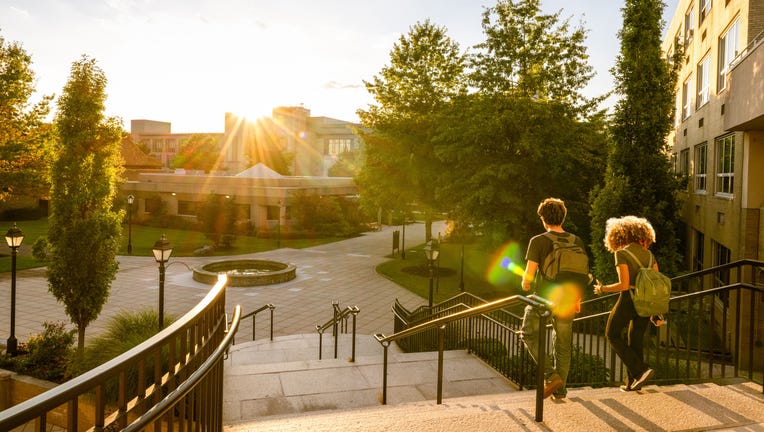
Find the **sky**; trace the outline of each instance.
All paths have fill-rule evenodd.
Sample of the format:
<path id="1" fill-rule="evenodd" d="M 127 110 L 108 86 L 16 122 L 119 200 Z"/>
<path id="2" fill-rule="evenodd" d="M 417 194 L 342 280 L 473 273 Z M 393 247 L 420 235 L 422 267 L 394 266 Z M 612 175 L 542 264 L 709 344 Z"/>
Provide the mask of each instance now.
<path id="1" fill-rule="evenodd" d="M 434 24 L 446 27 L 449 36 L 465 51 L 484 40 L 481 24 L 483 10 L 496 4 L 494 0 L 0 0 L 0 35 L 8 42 L 19 42 L 31 57 L 37 92 L 33 101 L 44 95 L 59 96 L 68 79 L 72 63 L 86 55 L 95 59 L 107 78 L 106 115 L 120 117 L 127 131 L 133 118 L 172 122 L 172 132 L 223 132 L 225 111 L 253 118 L 270 115 L 273 107 L 303 105 L 314 116 L 324 116 L 354 122 L 358 120 L 356 111 L 375 103 L 363 85 L 389 64 L 389 54 L 394 44 L 415 24 L 429 19 Z M 600 96 L 613 88 L 611 71 L 618 53 L 622 0 L 542 0 L 541 5 L 545 13 L 559 12 L 575 26 L 581 23 L 586 30 L 589 60 L 596 74 L 584 92 L 587 97 Z M 664 20 L 668 21 L 679 0 L 667 0 Z"/>

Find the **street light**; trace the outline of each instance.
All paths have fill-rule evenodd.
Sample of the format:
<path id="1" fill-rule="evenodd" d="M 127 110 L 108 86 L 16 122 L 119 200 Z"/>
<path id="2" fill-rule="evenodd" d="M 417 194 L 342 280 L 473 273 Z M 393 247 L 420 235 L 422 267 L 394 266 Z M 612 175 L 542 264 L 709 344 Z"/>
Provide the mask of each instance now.
<path id="1" fill-rule="evenodd" d="M 6 352 L 12 356 L 17 355 L 17 341 L 15 335 L 15 309 L 16 287 L 16 259 L 18 250 L 24 238 L 23 232 L 17 227 L 16 223 L 14 223 L 13 227 L 8 230 L 5 236 L 6 241 L 12 252 L 12 262 L 11 266 L 12 270 L 11 283 L 11 306 L 10 329 L 10 335 L 7 341 L 7 347 Z"/>
<path id="2" fill-rule="evenodd" d="M 127 252 L 130 256 L 132 252 L 131 235 L 132 210 L 132 206 L 134 201 L 134 197 L 132 194 L 127 196 L 128 208 L 128 239 Z"/>
<path id="3" fill-rule="evenodd" d="M 164 292 L 165 270 L 165 264 L 169 259 L 172 252 L 172 249 L 169 241 L 163 233 L 161 238 L 155 242 L 154 246 L 152 249 L 155 259 L 159 264 L 159 307 L 158 311 L 159 319 L 159 331 L 161 331 L 163 327 L 164 313 Z"/>
<path id="4" fill-rule="evenodd" d="M 437 240 L 432 240 L 426 244 L 424 248 L 425 255 L 428 262 L 429 274 L 429 293 L 428 304 L 431 309 L 433 305 L 433 272 L 434 264 L 438 257 L 439 253 L 439 249 Z"/>

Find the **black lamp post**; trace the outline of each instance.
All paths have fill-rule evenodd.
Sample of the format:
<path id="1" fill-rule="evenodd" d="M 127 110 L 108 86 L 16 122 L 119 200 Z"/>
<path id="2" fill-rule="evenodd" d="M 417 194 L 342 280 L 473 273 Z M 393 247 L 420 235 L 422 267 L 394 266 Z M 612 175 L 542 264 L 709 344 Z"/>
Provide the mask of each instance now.
<path id="1" fill-rule="evenodd" d="M 134 200 L 134 196 L 132 194 L 127 196 L 128 208 L 128 239 L 127 252 L 130 256 L 132 252 L 131 233 L 132 213 L 132 208 Z"/>
<path id="2" fill-rule="evenodd" d="M 428 306 L 432 309 L 433 303 L 433 275 L 434 264 L 437 259 L 439 254 L 439 250 L 437 241 L 432 240 L 426 244 L 424 248 L 425 255 L 428 262 L 429 274 L 429 289 Z"/>
<path id="3" fill-rule="evenodd" d="M 5 236 L 6 241 L 12 252 L 12 262 L 11 267 L 12 271 L 11 280 L 11 305 L 10 328 L 10 335 L 7 341 L 7 353 L 14 357 L 17 353 L 17 341 L 15 335 L 15 310 L 16 288 L 16 259 L 18 250 L 23 240 L 24 236 L 21 230 L 17 226 L 15 222 L 13 227 L 8 230 Z"/>
<path id="4" fill-rule="evenodd" d="M 159 307 L 158 311 L 159 325 L 159 331 L 161 331 L 163 327 L 164 315 L 164 292 L 165 270 L 165 265 L 168 261 L 172 252 L 172 249 L 169 241 L 163 233 L 161 238 L 155 242 L 155 244 L 152 250 L 156 261 L 159 263 Z"/>

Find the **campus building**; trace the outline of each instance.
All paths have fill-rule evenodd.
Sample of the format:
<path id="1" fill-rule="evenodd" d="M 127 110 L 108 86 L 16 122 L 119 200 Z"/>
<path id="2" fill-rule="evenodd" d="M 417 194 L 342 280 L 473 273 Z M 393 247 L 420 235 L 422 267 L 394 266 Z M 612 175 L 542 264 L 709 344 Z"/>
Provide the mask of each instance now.
<path id="1" fill-rule="evenodd" d="M 688 269 L 694 271 L 744 259 L 762 260 L 764 254 L 764 121 L 764 0 L 680 0 L 666 33 L 663 49 L 669 59 L 679 45 L 685 49 L 676 89 L 676 121 L 668 139 L 673 148 L 676 171 L 687 178 L 687 190 L 679 197 L 683 202 L 682 218 L 686 228 L 685 264 Z M 725 325 L 734 325 L 738 317 L 731 316 L 728 307 L 734 301 L 750 302 L 750 299 L 719 295 L 715 300 L 713 321 L 717 323 L 716 336 L 730 344 Z M 748 341 L 741 341 L 744 350 L 753 349 L 756 366 L 762 367 L 762 343 L 764 336 L 763 303 L 755 302 L 757 321 L 742 316 L 741 326 L 754 326 L 756 336 L 752 347 Z M 759 281 L 764 280 L 764 275 L 737 275 L 721 270 L 713 282 L 715 286 L 728 284 L 734 279 L 755 277 Z"/>
<path id="2" fill-rule="evenodd" d="M 677 171 L 687 177 L 687 189 L 683 197 L 683 217 L 687 231 L 686 265 L 691 271 L 746 258 L 761 259 L 764 255 L 764 219 L 761 212 L 764 206 L 764 134 L 764 49 L 761 45 L 764 37 L 764 2 L 745 0 L 681 0 L 666 33 L 663 49 L 670 56 L 679 44 L 684 45 L 685 55 L 680 71 L 676 92 L 676 118 L 674 129 L 669 136 Z"/>
<path id="3" fill-rule="evenodd" d="M 289 229 L 291 222 L 290 207 L 291 197 L 297 194 L 348 196 L 357 194 L 357 188 L 350 177 L 327 177 L 328 171 L 341 153 L 361 150 L 361 141 L 354 131 L 359 125 L 325 117 L 310 117 L 310 111 L 302 107 L 278 107 L 273 110 L 273 117 L 252 120 L 230 113 L 225 114 L 224 133 L 212 134 L 217 140 L 222 158 L 215 170 L 210 172 L 170 169 L 170 163 L 193 133 L 172 134 L 170 123 L 150 120 L 131 120 L 131 141 L 148 148 L 152 157 L 159 161 L 158 166 L 149 166 L 135 157 L 125 158 L 127 182 L 122 186 L 122 193 L 135 196 L 135 216 L 139 219 L 160 211 L 168 215 L 195 218 L 202 203 L 212 194 L 232 200 L 236 207 L 238 217 L 261 231 Z M 280 174 L 266 164 L 268 155 L 291 154 L 290 175 Z"/>

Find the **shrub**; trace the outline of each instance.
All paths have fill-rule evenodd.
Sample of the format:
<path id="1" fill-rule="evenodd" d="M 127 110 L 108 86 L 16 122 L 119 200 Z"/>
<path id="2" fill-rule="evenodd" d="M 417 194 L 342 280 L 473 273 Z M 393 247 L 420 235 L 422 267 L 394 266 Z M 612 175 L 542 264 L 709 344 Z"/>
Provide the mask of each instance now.
<path id="1" fill-rule="evenodd" d="M 43 333 L 30 336 L 26 345 L 19 345 L 20 356 L 14 358 L 7 356 L 0 363 L 3 367 L 13 370 L 18 373 L 58 383 L 64 382 L 68 378 L 67 369 L 68 363 L 72 357 L 74 352 L 73 346 L 75 339 L 76 330 L 66 330 L 63 322 L 53 323 L 44 321 L 43 325 L 44 329 Z"/>
<path id="2" fill-rule="evenodd" d="M 71 364 L 71 373 L 75 376 L 86 372 L 128 351 L 153 336 L 157 333 L 158 313 L 152 309 L 139 312 L 123 312 L 111 318 L 104 333 L 87 344 L 84 354 L 81 359 Z M 105 394 L 109 400 L 115 400 L 118 390 L 118 381 L 114 379 L 106 383 Z M 130 393 L 134 392 L 137 385 L 137 370 L 133 368 L 127 373 L 127 388 Z M 165 326 L 174 321 L 174 317 L 165 315 Z M 150 361 L 146 363 L 146 372 L 153 370 L 153 365 Z M 167 357 L 163 354 L 163 359 Z"/>
<path id="3" fill-rule="evenodd" d="M 50 257 L 50 247 L 47 237 L 40 237 L 33 243 L 32 253 L 33 257 L 37 260 L 43 262 L 48 261 Z"/>

